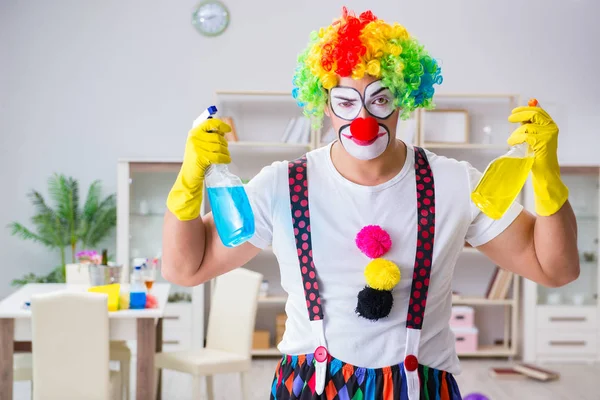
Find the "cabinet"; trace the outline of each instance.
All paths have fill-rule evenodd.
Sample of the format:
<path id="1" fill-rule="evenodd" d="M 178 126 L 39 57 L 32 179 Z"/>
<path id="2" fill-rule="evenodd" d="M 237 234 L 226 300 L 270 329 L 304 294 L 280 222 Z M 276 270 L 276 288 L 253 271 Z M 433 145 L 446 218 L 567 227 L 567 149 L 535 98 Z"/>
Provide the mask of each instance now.
<path id="1" fill-rule="evenodd" d="M 134 258 L 161 258 L 162 240 L 162 228 L 166 198 L 180 168 L 181 160 L 173 159 L 119 159 L 117 169 L 117 263 L 123 265 L 123 281 L 128 280 Z M 169 303 L 167 309 L 169 315 L 164 324 L 164 337 L 166 348 L 184 346 L 202 347 L 204 343 L 205 312 L 204 285 L 193 288 L 182 287 L 171 284 L 171 294 L 178 292 L 192 295 L 192 303 Z M 157 282 L 165 282 L 159 272 L 156 278 Z M 175 318 L 181 324 L 177 327 L 173 327 Z"/>
<path id="2" fill-rule="evenodd" d="M 177 351 L 190 350 L 192 346 L 192 304 L 188 302 L 180 302 L 178 303 L 168 303 L 165 309 L 165 313 L 163 319 L 163 351 Z"/>
<path id="3" fill-rule="evenodd" d="M 524 286 L 524 359 L 528 362 L 563 361 L 589 361 L 600 360 L 600 327 L 598 323 L 600 316 L 600 306 L 598 298 L 598 290 L 600 284 L 598 256 L 600 252 L 598 240 L 600 233 L 599 213 L 600 166 L 569 166 L 561 167 L 561 177 L 569 189 L 569 200 L 576 216 L 578 227 L 578 246 L 580 254 L 580 275 L 578 279 L 560 288 L 548 288 L 526 280 Z M 534 194 L 530 181 L 525 187 L 528 210 L 534 212 Z"/>

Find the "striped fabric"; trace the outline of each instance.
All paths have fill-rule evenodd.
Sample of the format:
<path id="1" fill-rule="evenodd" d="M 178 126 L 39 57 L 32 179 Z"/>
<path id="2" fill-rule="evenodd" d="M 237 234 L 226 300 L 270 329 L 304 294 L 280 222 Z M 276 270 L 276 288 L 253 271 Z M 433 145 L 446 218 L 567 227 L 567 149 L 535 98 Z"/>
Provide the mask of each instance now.
<path id="1" fill-rule="evenodd" d="M 343 362 L 330 356 L 324 393 L 320 396 L 315 393 L 314 363 L 312 354 L 293 356 L 283 356 L 277 367 L 271 389 L 270 400 L 408 400 L 404 368 L 402 363 L 397 365 L 377 369 L 361 368 Z M 419 365 L 418 369 L 421 386 L 420 400 L 458 400 L 462 399 L 458 386 L 453 376 L 449 373 L 425 366 Z"/>

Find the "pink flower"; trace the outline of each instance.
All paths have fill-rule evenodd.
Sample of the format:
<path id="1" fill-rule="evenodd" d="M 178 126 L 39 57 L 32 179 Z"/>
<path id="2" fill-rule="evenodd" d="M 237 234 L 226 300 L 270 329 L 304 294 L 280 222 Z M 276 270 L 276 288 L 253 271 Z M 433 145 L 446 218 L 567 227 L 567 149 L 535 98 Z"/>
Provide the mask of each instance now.
<path id="1" fill-rule="evenodd" d="M 369 225 L 362 228 L 358 233 L 355 240 L 357 247 L 368 257 L 374 259 L 380 257 L 390 250 L 392 243 L 391 239 L 388 233 L 378 225 Z"/>

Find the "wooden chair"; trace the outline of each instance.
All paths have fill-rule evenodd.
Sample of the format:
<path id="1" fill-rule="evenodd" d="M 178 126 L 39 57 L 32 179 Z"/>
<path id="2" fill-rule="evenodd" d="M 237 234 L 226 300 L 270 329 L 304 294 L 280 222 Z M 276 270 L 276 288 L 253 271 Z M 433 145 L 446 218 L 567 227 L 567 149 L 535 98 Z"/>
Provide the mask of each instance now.
<path id="1" fill-rule="evenodd" d="M 206 347 L 198 350 L 157 353 L 155 359 L 155 367 L 159 369 L 175 370 L 193 375 L 193 399 L 201 399 L 200 386 L 201 378 L 205 376 L 208 399 L 214 400 L 213 384 L 212 375 L 226 373 L 240 372 L 242 392 L 240 399 L 248 398 L 246 376 L 251 367 L 251 353 L 253 334 L 255 325 L 259 288 L 263 278 L 261 274 L 243 268 L 239 268 L 216 278 L 214 290 L 211 300 Z"/>

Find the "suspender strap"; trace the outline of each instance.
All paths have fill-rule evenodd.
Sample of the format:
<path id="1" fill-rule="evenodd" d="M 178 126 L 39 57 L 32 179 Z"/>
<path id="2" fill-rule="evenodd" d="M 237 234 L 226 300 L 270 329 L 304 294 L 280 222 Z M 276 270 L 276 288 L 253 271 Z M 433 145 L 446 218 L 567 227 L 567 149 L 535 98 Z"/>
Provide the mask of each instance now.
<path id="1" fill-rule="evenodd" d="M 308 201 L 307 168 L 306 156 L 289 163 L 288 168 L 291 210 L 298 257 L 300 265 L 304 289 L 309 317 L 311 321 L 323 319 L 323 314 L 316 272 L 312 255 L 312 248 L 310 226 L 310 215 Z"/>
<path id="2" fill-rule="evenodd" d="M 420 399 L 420 383 L 418 371 L 418 354 L 420 339 L 430 280 L 435 230 L 435 195 L 433 175 L 424 150 L 415 146 L 415 171 L 417 202 L 417 245 L 411 291 L 407 315 L 407 325 L 404 368 L 407 382 L 408 400 L 416 400 Z"/>
<path id="3" fill-rule="evenodd" d="M 308 199 L 307 162 L 306 155 L 288 164 L 288 174 L 290 194 L 290 203 L 297 251 L 302 278 L 308 313 L 312 330 L 316 343 L 316 348 L 314 352 L 315 372 L 315 391 L 319 396 L 324 392 L 327 369 L 329 358 L 323 324 L 323 313 L 316 272 L 313 260 L 310 221 L 310 216 Z"/>
<path id="4" fill-rule="evenodd" d="M 417 244 L 410 301 L 407 317 L 407 327 L 415 329 L 421 329 L 424 315 L 430 279 L 435 229 L 435 203 L 434 182 L 432 172 L 426 156 L 424 150 L 420 148 L 415 148 L 415 169 L 417 193 L 417 223 L 418 235 Z"/>

